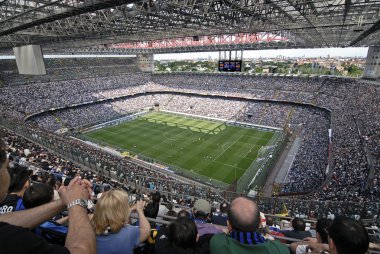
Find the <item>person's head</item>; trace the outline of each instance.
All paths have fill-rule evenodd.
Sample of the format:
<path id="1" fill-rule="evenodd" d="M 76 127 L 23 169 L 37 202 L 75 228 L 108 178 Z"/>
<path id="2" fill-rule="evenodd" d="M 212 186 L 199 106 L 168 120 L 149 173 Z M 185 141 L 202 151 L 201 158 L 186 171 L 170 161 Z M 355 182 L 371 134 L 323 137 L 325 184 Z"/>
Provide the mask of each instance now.
<path id="1" fill-rule="evenodd" d="M 107 184 L 103 186 L 103 192 L 106 192 L 110 190 L 111 188 L 112 187 L 108 184 Z"/>
<path id="2" fill-rule="evenodd" d="M 155 192 L 151 194 L 152 200 L 152 202 L 158 204 L 160 202 L 161 198 L 161 196 L 159 192 Z"/>
<path id="3" fill-rule="evenodd" d="M 323 243 L 327 244 L 328 242 L 328 230 L 332 222 L 332 220 L 330 219 L 318 219 L 316 225 L 316 227 L 317 239 L 319 243 Z"/>
<path id="4" fill-rule="evenodd" d="M 49 185 L 40 183 L 36 183 L 32 185 L 25 191 L 25 192 L 23 196 L 23 203 L 24 207 L 28 209 L 36 207 L 50 202 L 53 200 L 54 194 L 53 187 Z"/>
<path id="5" fill-rule="evenodd" d="M 274 225 L 274 221 L 273 217 L 269 216 L 266 216 L 266 225 L 269 226 L 273 226 Z"/>
<path id="6" fill-rule="evenodd" d="M 15 166 L 9 168 L 8 170 L 10 177 L 10 184 L 8 190 L 9 193 L 17 193 L 21 195 L 22 196 L 25 191 L 30 185 L 29 179 L 30 173 L 26 167 L 21 166 L 17 164 L 13 165 Z"/>
<path id="7" fill-rule="evenodd" d="M 97 202 L 96 207 L 93 218 L 93 222 L 95 229 L 95 234 L 103 234 L 109 226 L 112 233 L 119 232 L 124 225 L 129 221 L 129 206 L 128 195 L 126 192 L 119 190 L 110 190 L 110 191 L 103 193 L 101 197 Z"/>
<path id="8" fill-rule="evenodd" d="M 166 217 L 167 216 L 177 217 L 177 213 L 175 211 L 171 210 L 170 210 L 166 213 Z"/>
<path id="9" fill-rule="evenodd" d="M 228 212 L 228 218 L 227 225 L 230 231 L 236 230 L 239 231 L 248 232 L 257 231 L 259 227 L 260 221 L 260 213 L 258 207 L 256 203 L 246 198 L 242 197 L 238 197 L 231 202 L 230 208 Z"/>
<path id="10" fill-rule="evenodd" d="M 4 142 L 0 139 L 0 203 L 3 201 L 8 191 L 9 186 L 10 182 L 10 177 L 7 169 L 8 167 L 9 161 L 7 157 L 6 150 L 6 146 Z"/>
<path id="11" fill-rule="evenodd" d="M 174 210 L 173 209 L 173 205 L 170 203 L 169 203 L 164 206 L 170 211 Z"/>
<path id="12" fill-rule="evenodd" d="M 195 201 L 193 208 L 194 217 L 198 219 L 204 220 L 207 219 L 211 211 L 211 205 L 207 200 L 203 199 L 199 199 Z"/>
<path id="13" fill-rule="evenodd" d="M 145 207 L 144 211 L 144 215 L 149 218 L 156 218 L 158 214 L 159 208 L 159 206 L 154 203 L 150 203 Z"/>
<path id="14" fill-rule="evenodd" d="M 49 185 L 54 188 L 55 188 L 56 183 L 56 179 L 54 175 L 51 175 L 47 174 L 43 177 L 42 182 L 43 183 Z"/>
<path id="15" fill-rule="evenodd" d="M 369 245 L 369 237 L 367 232 L 365 228 L 353 219 L 343 217 L 339 217 L 334 220 L 329 228 L 328 232 L 330 239 L 329 244 L 330 250 L 334 254 L 363 254 L 367 252 Z"/>
<path id="16" fill-rule="evenodd" d="M 168 239 L 171 245 L 187 249 L 187 248 L 191 248 L 195 247 L 197 241 L 198 235 L 198 231 L 195 223 L 192 221 L 188 219 L 181 219 L 179 220 L 173 221 L 168 227 Z"/>
<path id="17" fill-rule="evenodd" d="M 228 212 L 229 206 L 227 203 L 223 202 L 220 204 L 219 210 L 220 208 L 220 213 L 222 213 L 226 214 Z"/>
<path id="18" fill-rule="evenodd" d="M 306 224 L 304 220 L 300 218 L 294 218 L 292 221 L 292 226 L 295 231 L 305 231 L 306 227 Z"/>
<path id="19" fill-rule="evenodd" d="M 190 219 L 191 217 L 190 213 L 189 212 L 185 210 L 182 210 L 178 212 L 177 216 L 177 220 L 184 219 Z"/>

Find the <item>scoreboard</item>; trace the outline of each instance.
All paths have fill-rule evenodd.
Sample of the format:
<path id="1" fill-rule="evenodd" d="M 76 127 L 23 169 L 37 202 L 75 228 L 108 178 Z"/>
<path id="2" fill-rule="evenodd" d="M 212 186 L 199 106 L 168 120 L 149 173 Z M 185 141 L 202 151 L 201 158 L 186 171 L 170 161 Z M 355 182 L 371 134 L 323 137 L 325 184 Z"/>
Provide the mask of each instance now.
<path id="1" fill-rule="evenodd" d="M 224 72 L 241 72 L 241 68 L 242 62 L 241 60 L 236 60 L 238 61 L 219 61 L 219 71 Z"/>

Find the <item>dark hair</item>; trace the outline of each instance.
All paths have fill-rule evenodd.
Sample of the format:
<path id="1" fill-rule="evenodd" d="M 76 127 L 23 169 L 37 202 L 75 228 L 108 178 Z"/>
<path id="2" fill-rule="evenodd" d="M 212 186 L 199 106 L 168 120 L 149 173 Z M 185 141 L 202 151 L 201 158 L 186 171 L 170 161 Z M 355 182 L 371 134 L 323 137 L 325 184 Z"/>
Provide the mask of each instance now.
<path id="1" fill-rule="evenodd" d="M 170 211 L 174 210 L 173 209 L 173 205 L 171 203 L 167 203 L 166 205 L 165 203 L 166 208 Z"/>
<path id="2" fill-rule="evenodd" d="M 173 221 L 168 227 L 168 238 L 170 243 L 175 246 L 183 248 L 191 248 L 195 247 L 196 243 L 196 240 L 198 232 L 196 225 L 194 222 L 188 219 L 181 219 L 179 220 Z"/>
<path id="3" fill-rule="evenodd" d="M 294 218 L 292 221 L 292 226 L 295 231 L 305 231 L 306 225 L 305 221 L 303 219 L 299 218 Z"/>
<path id="4" fill-rule="evenodd" d="M 158 214 L 159 210 L 159 204 L 161 197 L 160 193 L 158 192 L 156 192 L 151 194 L 152 200 L 153 201 L 149 203 L 144 210 L 144 215 L 147 217 L 152 218 L 156 218 Z"/>
<path id="5" fill-rule="evenodd" d="M 154 203 L 149 203 L 144 210 L 144 215 L 147 217 L 152 218 L 156 218 L 159 210 L 159 205 Z"/>
<path id="6" fill-rule="evenodd" d="M 206 220 L 209 214 L 202 211 L 195 211 L 197 212 L 193 213 L 195 218 L 202 220 Z"/>
<path id="7" fill-rule="evenodd" d="M 189 212 L 185 210 L 182 210 L 178 212 L 177 215 L 177 220 L 184 219 L 190 219 L 191 217 Z"/>
<path id="8" fill-rule="evenodd" d="M 53 187 L 49 185 L 40 183 L 35 183 L 26 190 L 23 196 L 23 203 L 25 207 L 27 209 L 35 207 L 51 202 L 54 194 Z"/>
<path id="9" fill-rule="evenodd" d="M 332 224 L 332 220 L 330 219 L 318 219 L 316 225 L 316 231 L 319 235 L 321 239 L 322 243 L 328 243 L 328 230 L 331 224 Z"/>
<path id="10" fill-rule="evenodd" d="M 54 175 L 45 175 L 42 179 L 42 183 L 49 185 L 54 188 L 56 183 L 56 179 Z"/>
<path id="11" fill-rule="evenodd" d="M 164 215 L 169 216 L 176 217 L 177 215 L 177 213 L 175 211 L 171 210 L 170 210 Z M 165 220 L 169 220 L 172 221 L 170 219 L 163 219 Z"/>
<path id="12" fill-rule="evenodd" d="M 21 190 L 26 182 L 29 180 L 29 176 L 30 174 L 27 168 L 19 165 L 18 164 L 14 164 L 14 166 L 9 168 L 8 170 L 10 177 L 10 184 L 8 190 L 10 193 L 13 192 L 17 192 Z"/>
<path id="13" fill-rule="evenodd" d="M 255 209 L 255 213 L 252 217 L 250 222 L 247 223 L 234 213 L 234 209 L 231 209 L 231 205 L 228 211 L 228 219 L 233 229 L 245 232 L 257 231 L 259 227 L 260 221 L 260 213 L 259 208 Z"/>
<path id="14" fill-rule="evenodd" d="M 269 216 L 266 216 L 266 225 L 269 226 L 273 226 L 274 225 L 274 221 L 273 217 Z"/>
<path id="15" fill-rule="evenodd" d="M 111 188 L 111 186 L 107 184 L 105 185 L 103 185 L 103 192 L 106 192 L 110 190 Z"/>
<path id="16" fill-rule="evenodd" d="M 159 192 L 156 192 L 151 194 L 153 203 L 159 203 L 161 198 L 161 196 Z"/>
<path id="17" fill-rule="evenodd" d="M 223 201 L 220 205 L 219 210 L 220 208 L 220 213 L 227 213 L 229 208 L 229 204 L 228 204 L 224 202 Z"/>
<path id="18" fill-rule="evenodd" d="M 368 250 L 369 244 L 369 237 L 367 232 L 364 227 L 354 220 L 349 218 L 343 217 L 337 217 L 332 223 L 328 231 L 329 236 L 333 241 L 339 254 L 364 254 Z"/>

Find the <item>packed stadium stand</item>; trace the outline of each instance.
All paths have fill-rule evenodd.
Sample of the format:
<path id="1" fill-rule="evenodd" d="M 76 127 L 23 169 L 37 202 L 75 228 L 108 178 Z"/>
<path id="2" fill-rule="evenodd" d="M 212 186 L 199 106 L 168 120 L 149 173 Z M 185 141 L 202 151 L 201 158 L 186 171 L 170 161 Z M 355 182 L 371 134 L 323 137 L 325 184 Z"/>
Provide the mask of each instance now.
<path id="1" fill-rule="evenodd" d="M 109 121 L 152 106 L 157 102 L 165 109 L 173 111 L 241 121 L 276 127 L 293 126 L 302 125 L 302 144 L 282 188 L 283 193 L 313 193 L 307 199 L 340 201 L 342 196 L 349 197 L 351 201 L 362 202 L 376 201 L 379 196 L 377 183 L 379 175 L 376 171 L 379 162 L 378 139 L 379 121 L 373 120 L 379 118 L 377 107 L 379 100 L 377 86 L 359 81 L 313 78 L 244 76 L 221 74 L 148 74 L 139 72 L 102 77 L 102 72 L 95 78 L 79 77 L 75 80 L 28 84 L 23 86 L 7 85 L 1 89 L 2 112 L 10 118 L 20 121 L 27 119 L 26 124 L 50 131 L 66 128 L 73 129 Z M 326 174 L 329 150 L 329 140 L 328 131 L 333 128 L 332 141 L 332 163 L 330 173 Z M 76 60 L 56 60 L 52 66 L 75 66 Z M 99 65 L 110 65 L 110 69 L 123 60 L 115 59 L 115 63 L 108 59 L 94 61 Z M 217 95 L 226 96 L 222 99 L 213 97 Z M 83 65 L 86 60 L 76 61 Z M 375 159 L 370 162 L 368 156 Z"/>

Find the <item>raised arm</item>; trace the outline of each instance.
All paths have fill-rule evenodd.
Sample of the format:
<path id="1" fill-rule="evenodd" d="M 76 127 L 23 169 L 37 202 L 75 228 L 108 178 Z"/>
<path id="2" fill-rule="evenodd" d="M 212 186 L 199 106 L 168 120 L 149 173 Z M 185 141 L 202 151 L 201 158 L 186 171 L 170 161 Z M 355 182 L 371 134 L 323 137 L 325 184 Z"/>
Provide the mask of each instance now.
<path id="1" fill-rule="evenodd" d="M 87 209 L 79 205 L 73 205 L 69 210 L 69 224 L 67 237 L 66 239 L 65 246 L 70 250 L 71 254 L 85 254 L 96 253 L 96 243 L 95 234 L 91 223 L 89 218 L 87 214 Z M 78 199 L 89 200 L 89 189 L 91 185 L 88 181 L 84 180 L 80 180 L 79 178 L 74 178 L 67 187 L 60 190 L 60 194 L 63 201 L 66 205 Z"/>
<path id="2" fill-rule="evenodd" d="M 13 225 L 27 228 L 32 229 L 44 222 L 50 219 L 65 209 L 65 205 L 62 200 L 57 200 L 41 206 L 36 207 L 31 209 L 9 213 L 0 216 L 0 221 L 8 223 Z"/>
<path id="3" fill-rule="evenodd" d="M 140 234 L 140 242 L 144 242 L 149 237 L 151 228 L 149 222 L 145 216 L 144 213 L 143 208 L 144 210 L 145 202 L 143 201 L 137 201 L 136 208 L 136 210 L 139 216 Z"/>

